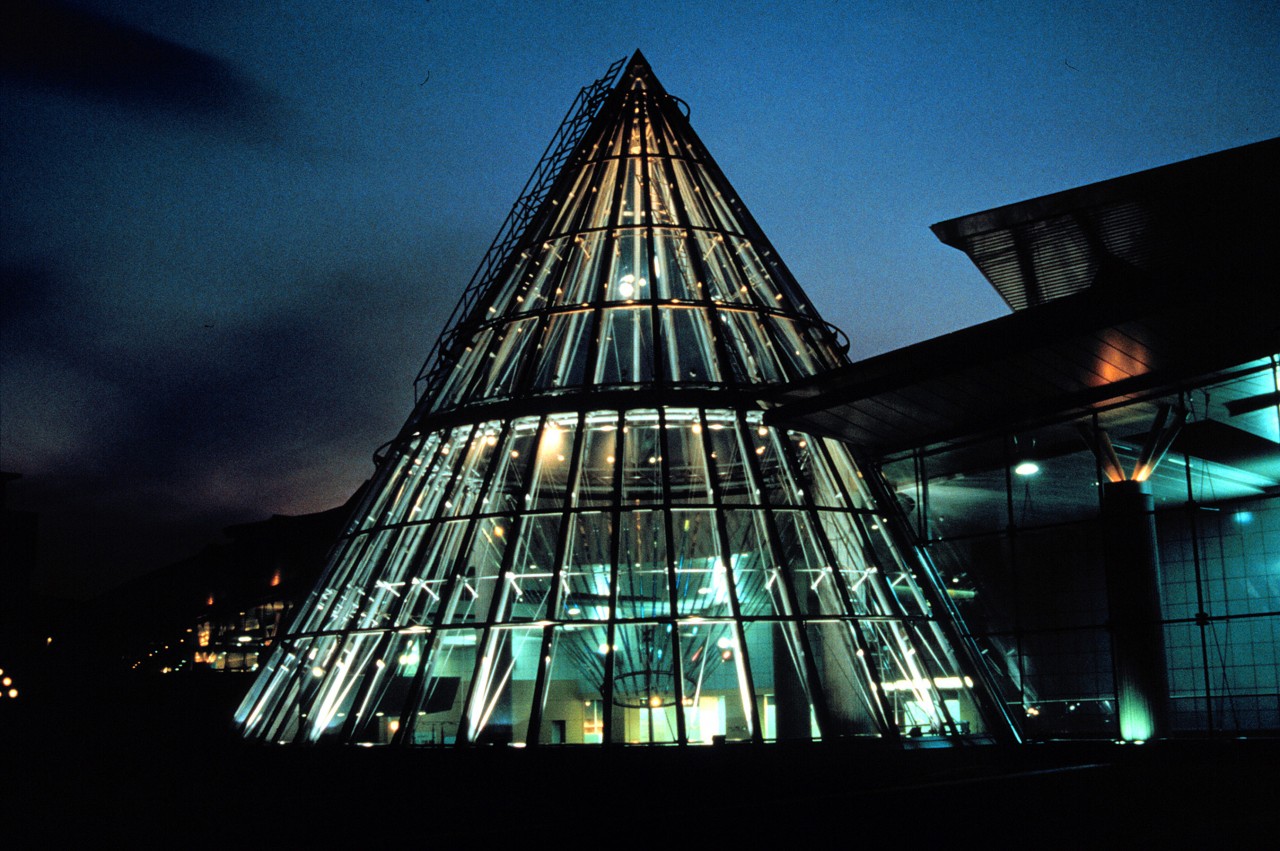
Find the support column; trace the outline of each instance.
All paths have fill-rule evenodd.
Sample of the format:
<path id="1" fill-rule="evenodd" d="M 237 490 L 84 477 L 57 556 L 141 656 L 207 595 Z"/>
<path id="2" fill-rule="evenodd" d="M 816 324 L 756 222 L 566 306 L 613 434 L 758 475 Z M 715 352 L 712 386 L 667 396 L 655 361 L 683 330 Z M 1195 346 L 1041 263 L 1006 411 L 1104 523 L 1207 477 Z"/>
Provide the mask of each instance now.
<path id="1" fill-rule="evenodd" d="M 1120 733 L 1123 740 L 1145 740 L 1168 735 L 1168 693 L 1164 634 L 1161 619 L 1158 582 L 1159 569 L 1153 498 L 1146 482 L 1120 481 L 1104 483 L 1103 521 L 1105 538 L 1104 553 L 1111 641 Z"/>

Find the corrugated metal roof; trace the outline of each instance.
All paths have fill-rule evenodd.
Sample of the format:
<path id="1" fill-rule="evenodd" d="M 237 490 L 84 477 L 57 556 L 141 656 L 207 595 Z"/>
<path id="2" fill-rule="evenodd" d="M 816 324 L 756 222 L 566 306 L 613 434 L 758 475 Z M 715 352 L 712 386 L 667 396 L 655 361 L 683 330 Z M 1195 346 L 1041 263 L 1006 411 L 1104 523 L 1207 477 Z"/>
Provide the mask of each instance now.
<path id="1" fill-rule="evenodd" d="M 1014 311 L 1062 298 L 1092 286 L 1104 264 L 1116 261 L 1157 277 L 1176 271 L 1187 259 L 1197 262 L 1220 253 L 1217 239 L 1233 245 L 1255 233 L 1259 220 L 1272 216 L 1280 199 L 1280 139 L 1274 139 L 933 224 L 932 229 L 941 241 L 966 253 Z"/>

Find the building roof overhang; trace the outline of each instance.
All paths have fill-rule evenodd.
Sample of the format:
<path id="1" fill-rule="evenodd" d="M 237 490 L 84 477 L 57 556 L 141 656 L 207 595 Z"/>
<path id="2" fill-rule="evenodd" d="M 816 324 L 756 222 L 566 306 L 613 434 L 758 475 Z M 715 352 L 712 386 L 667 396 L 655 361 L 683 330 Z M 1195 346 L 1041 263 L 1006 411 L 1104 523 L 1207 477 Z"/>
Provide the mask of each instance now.
<path id="1" fill-rule="evenodd" d="M 960 438 L 988 434 L 1110 406 L 1129 399 L 1175 388 L 1280 350 L 1280 314 L 1267 305 L 1280 258 L 1280 138 L 939 223 L 932 228 L 943 242 L 965 251 L 1016 312 L 1010 315 L 862 361 L 786 389 L 773 398 L 766 422 L 841 438 L 876 456 Z"/>

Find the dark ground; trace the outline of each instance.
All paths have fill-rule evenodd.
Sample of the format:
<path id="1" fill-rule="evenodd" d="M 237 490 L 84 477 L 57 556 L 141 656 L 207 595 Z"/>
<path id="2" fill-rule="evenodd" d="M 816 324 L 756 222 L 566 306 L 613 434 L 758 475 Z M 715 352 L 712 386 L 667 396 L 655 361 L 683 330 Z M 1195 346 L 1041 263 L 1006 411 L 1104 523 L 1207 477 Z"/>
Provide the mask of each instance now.
<path id="1" fill-rule="evenodd" d="M 335 846 L 494 847 L 502 840 L 538 847 L 719 847 L 726 840 L 767 847 L 808 846 L 851 848 L 871 843 L 945 842 L 951 847 L 1042 849 L 1137 843 L 1144 847 L 1274 847 L 1279 815 L 1280 741 L 1227 739 L 1157 742 L 1140 746 L 1082 742 L 901 751 L 851 745 L 722 746 L 709 748 L 392 751 L 385 749 L 245 746 L 230 731 L 228 717 L 249 677 L 215 676 L 119 677 L 46 688 L 42 700 L 1 705 L 0 829 L 6 847 L 64 847 L 70 842 L 127 847 L 297 847 L 302 843 Z M 8 844 L 28 826 L 30 838 Z"/>

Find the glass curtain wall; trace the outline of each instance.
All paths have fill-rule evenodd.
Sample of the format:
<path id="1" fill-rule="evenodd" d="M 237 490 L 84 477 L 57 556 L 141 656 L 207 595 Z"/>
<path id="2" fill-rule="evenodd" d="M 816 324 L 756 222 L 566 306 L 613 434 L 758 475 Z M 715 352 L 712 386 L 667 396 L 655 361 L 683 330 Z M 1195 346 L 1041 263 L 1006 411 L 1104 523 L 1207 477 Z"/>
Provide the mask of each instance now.
<path id="1" fill-rule="evenodd" d="M 553 187 L 542 213 L 457 338 L 454 367 L 389 447 L 364 502 L 334 550 L 326 574 L 275 651 L 237 715 L 248 737 L 272 742 L 340 741 L 409 744 L 676 744 L 983 732 L 973 677 L 947 639 L 945 607 L 923 565 L 903 552 L 847 446 L 762 425 L 759 398 L 768 388 L 838 366 L 844 354 L 648 66 L 634 61 Z"/>
<path id="2" fill-rule="evenodd" d="M 1256 405 L 1280 388 L 1275 358 L 1245 364 L 1204 384 L 1063 422 L 985 440 L 931 447 L 891 459 L 883 466 L 916 533 L 925 546 L 1002 687 L 1005 698 L 1029 736 L 1116 736 L 1117 723 L 1102 545 L 1103 470 L 1079 428 L 1107 431 L 1125 471 L 1134 468 L 1161 405 L 1185 408 L 1189 416 L 1168 454 L 1150 477 L 1159 554 L 1159 589 L 1167 659 L 1171 728 L 1176 732 L 1259 732 L 1280 730 L 1280 415 L 1275 404 Z"/>

